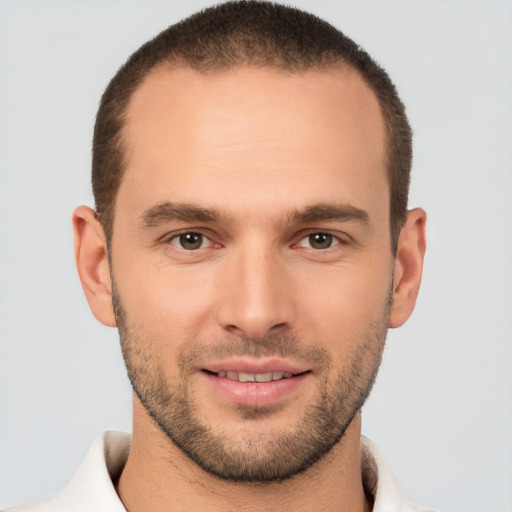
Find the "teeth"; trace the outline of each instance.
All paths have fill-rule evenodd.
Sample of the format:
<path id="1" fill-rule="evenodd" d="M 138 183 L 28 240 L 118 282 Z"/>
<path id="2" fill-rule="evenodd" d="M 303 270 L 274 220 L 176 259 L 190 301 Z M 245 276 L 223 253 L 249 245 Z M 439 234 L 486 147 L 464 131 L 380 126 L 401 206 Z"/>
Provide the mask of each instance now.
<path id="1" fill-rule="evenodd" d="M 269 373 L 259 374 L 255 374 L 255 376 L 254 377 L 256 382 L 267 382 L 272 381 L 272 376 L 273 378 L 272 372 L 267 372 Z"/>
<path id="2" fill-rule="evenodd" d="M 274 381 L 293 377 L 292 376 L 292 373 L 286 372 L 270 372 L 258 374 L 248 373 L 244 372 L 226 371 L 219 371 L 217 373 L 219 377 L 241 382 L 261 382 L 259 383 Z"/>

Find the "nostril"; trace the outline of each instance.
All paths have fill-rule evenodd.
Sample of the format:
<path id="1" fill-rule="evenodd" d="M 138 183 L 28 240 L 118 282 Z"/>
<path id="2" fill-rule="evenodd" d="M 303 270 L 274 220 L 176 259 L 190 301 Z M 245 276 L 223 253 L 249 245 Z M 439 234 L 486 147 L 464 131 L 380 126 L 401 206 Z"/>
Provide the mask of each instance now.
<path id="1" fill-rule="evenodd" d="M 287 324 L 283 322 L 284 323 L 275 324 L 277 325 L 272 326 L 270 330 L 283 330 L 287 328 Z"/>
<path id="2" fill-rule="evenodd" d="M 246 333 L 240 328 L 235 325 L 227 325 L 225 328 L 226 330 L 232 334 L 238 335 L 238 336 L 242 337 L 246 337 Z"/>

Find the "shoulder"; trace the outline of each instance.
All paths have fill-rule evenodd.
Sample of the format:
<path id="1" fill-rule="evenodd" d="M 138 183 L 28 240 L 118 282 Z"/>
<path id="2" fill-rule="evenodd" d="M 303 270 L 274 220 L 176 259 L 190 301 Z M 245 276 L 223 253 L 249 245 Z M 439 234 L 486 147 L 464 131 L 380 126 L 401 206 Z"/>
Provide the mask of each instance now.
<path id="1" fill-rule="evenodd" d="M 398 481 L 376 444 L 363 436 L 361 438 L 361 451 L 363 484 L 367 493 L 373 496 L 374 502 L 373 512 L 436 512 L 434 511 L 417 505 L 409 501 L 404 494 Z"/>
<path id="2" fill-rule="evenodd" d="M 85 459 L 68 486 L 58 493 L 38 501 L 16 506 L 5 510 L 5 512 L 126 512 L 116 492 L 114 483 L 124 467 L 130 448 L 130 435 L 122 432 L 109 431 L 98 436 L 91 446 Z"/>

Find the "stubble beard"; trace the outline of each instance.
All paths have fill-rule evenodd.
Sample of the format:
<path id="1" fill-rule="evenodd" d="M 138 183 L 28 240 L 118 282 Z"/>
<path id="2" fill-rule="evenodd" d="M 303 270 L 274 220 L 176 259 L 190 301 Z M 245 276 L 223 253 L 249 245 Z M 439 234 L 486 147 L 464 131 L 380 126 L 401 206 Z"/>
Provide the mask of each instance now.
<path id="1" fill-rule="evenodd" d="M 391 304 L 388 300 L 380 318 L 371 325 L 344 368 L 335 368 L 324 348 L 306 344 L 295 336 L 271 334 L 257 341 L 238 337 L 225 339 L 213 344 L 195 340 L 179 357 L 177 375 L 170 381 L 155 351 L 149 334 L 131 325 L 114 285 L 112 295 L 124 360 L 133 389 L 148 413 L 160 430 L 193 461 L 210 474 L 225 480 L 236 482 L 267 483 L 282 481 L 304 472 L 333 448 L 343 437 L 347 428 L 368 397 L 375 381 L 382 356 Z M 296 361 L 305 361 L 313 365 L 318 391 L 316 399 L 307 405 L 302 418 L 291 432 L 272 428 L 256 435 L 253 429 L 240 427 L 236 439 L 202 421 L 189 387 L 192 374 L 197 368 L 196 361 L 207 356 L 219 358 L 233 356 L 270 357 L 286 357 Z M 279 406 L 256 407 L 238 406 L 241 419 L 252 424 L 256 421 L 265 421 L 268 425 Z"/>

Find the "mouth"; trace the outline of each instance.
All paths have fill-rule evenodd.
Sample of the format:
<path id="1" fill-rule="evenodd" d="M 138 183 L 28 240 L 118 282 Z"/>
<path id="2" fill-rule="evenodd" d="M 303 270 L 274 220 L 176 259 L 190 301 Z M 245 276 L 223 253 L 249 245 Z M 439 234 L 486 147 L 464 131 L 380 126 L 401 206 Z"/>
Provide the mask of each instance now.
<path id="1" fill-rule="evenodd" d="M 204 372 L 210 375 L 244 383 L 251 382 L 264 383 L 286 379 L 306 374 L 310 372 L 310 370 L 296 373 L 280 371 L 272 371 L 261 373 L 252 373 L 240 371 L 224 370 L 220 370 L 216 372 L 205 369 L 202 370 Z"/>
<path id="2" fill-rule="evenodd" d="M 299 367 L 286 362 L 273 360 L 261 361 L 233 360 L 208 364 L 207 368 L 202 367 L 200 373 L 205 377 L 205 381 L 213 392 L 211 396 L 213 401 L 220 400 L 220 403 L 225 403 L 253 407 L 260 407 L 281 404 L 302 396 L 313 372 L 310 368 Z"/>

